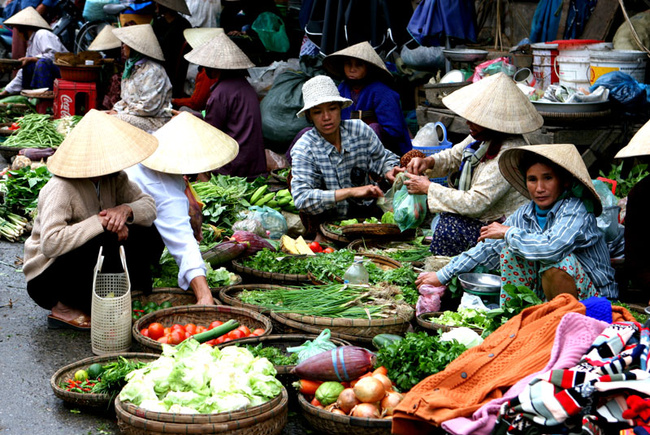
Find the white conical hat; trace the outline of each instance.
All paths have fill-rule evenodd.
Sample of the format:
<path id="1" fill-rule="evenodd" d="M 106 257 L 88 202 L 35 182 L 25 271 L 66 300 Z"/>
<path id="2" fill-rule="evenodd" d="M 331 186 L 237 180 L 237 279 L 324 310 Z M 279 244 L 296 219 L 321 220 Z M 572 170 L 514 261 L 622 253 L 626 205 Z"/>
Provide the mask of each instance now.
<path id="1" fill-rule="evenodd" d="M 224 33 L 223 28 L 211 27 L 203 27 L 201 28 L 189 28 L 184 30 L 183 34 L 186 40 L 190 45 L 193 49 L 197 48 L 213 39 L 217 34 Z"/>
<path id="2" fill-rule="evenodd" d="M 332 76 L 339 78 L 344 78 L 343 66 L 344 62 L 347 57 L 363 60 L 375 68 L 375 70 L 380 72 L 385 78 L 391 79 L 394 77 L 386 67 L 383 60 L 375 51 L 368 41 L 364 41 L 333 53 L 327 56 L 323 60 L 323 65 Z"/>
<path id="3" fill-rule="evenodd" d="M 151 25 L 149 24 L 142 24 L 136 25 L 113 29 L 114 35 L 123 43 L 135 50 L 147 56 L 161 61 L 165 60 L 162 50 Z"/>
<path id="4" fill-rule="evenodd" d="M 170 9 L 186 15 L 191 15 L 191 13 L 185 1 L 186 0 L 154 0 L 159 4 Z"/>
<path id="5" fill-rule="evenodd" d="M 4 24 L 11 26 L 20 25 L 24 26 L 28 26 L 45 29 L 52 30 L 50 26 L 44 18 L 38 13 L 34 7 L 30 6 L 23 9 L 8 19 L 4 21 Z"/>
<path id="6" fill-rule="evenodd" d="M 311 108 L 324 103 L 334 102 L 338 102 L 342 103 L 342 108 L 347 108 L 352 104 L 352 100 L 341 96 L 334 82 L 330 77 L 323 75 L 319 75 L 312 78 L 303 84 L 302 93 L 304 104 L 303 108 L 297 113 L 298 117 L 304 116 L 305 113 Z"/>
<path id="7" fill-rule="evenodd" d="M 159 146 L 153 154 L 141 163 L 145 166 L 154 170 L 170 174 L 189 174 L 200 173 L 217 169 L 231 162 L 238 155 L 239 145 L 234 139 L 196 116 L 186 112 L 181 112 L 153 134 L 159 140 Z"/>
<path id="8" fill-rule="evenodd" d="M 525 154 L 530 153 L 536 154 L 542 156 L 566 170 L 579 182 L 584 186 L 589 194 L 594 205 L 594 215 L 597 216 L 601 214 L 602 210 L 602 204 L 599 196 L 594 187 L 590 176 L 586 166 L 582 158 L 574 144 L 542 144 L 540 145 L 528 145 L 509 149 L 503 152 L 499 159 L 499 169 L 506 180 L 518 191 L 525 197 L 530 199 L 530 195 L 527 188 L 524 174 L 519 169 L 520 163 Z"/>
<path id="9" fill-rule="evenodd" d="M 62 177 L 73 178 L 86 178 L 97 177 L 114 173 L 139 163 L 154 152 L 158 144 L 158 140 L 152 135 L 113 116 L 97 110 L 92 109 L 85 115 L 66 137 L 54 154 L 48 159 L 47 166 L 51 173 Z"/>
<path id="10" fill-rule="evenodd" d="M 192 63 L 206 67 L 218 69 L 246 69 L 256 66 L 246 55 L 225 33 L 219 32 L 212 40 L 194 49 L 185 55 L 185 59 Z"/>
<path id="11" fill-rule="evenodd" d="M 519 89 L 512 79 L 503 73 L 499 73 L 482 79 L 468 86 L 463 87 L 444 97 L 442 101 L 445 106 L 467 120 L 482 127 L 501 132 L 515 134 L 529 133 L 538 129 L 543 125 L 543 119 L 526 95 Z"/>
<path id="12" fill-rule="evenodd" d="M 114 35 L 113 31 L 114 27 L 111 25 L 107 25 L 103 27 L 103 28 L 88 47 L 88 50 L 93 51 L 100 51 L 113 49 L 121 47 L 121 41 Z"/>
<path id="13" fill-rule="evenodd" d="M 621 158 L 650 155 L 650 120 L 644 125 L 642 126 L 632 138 L 629 143 L 616 154 L 615 158 Z"/>

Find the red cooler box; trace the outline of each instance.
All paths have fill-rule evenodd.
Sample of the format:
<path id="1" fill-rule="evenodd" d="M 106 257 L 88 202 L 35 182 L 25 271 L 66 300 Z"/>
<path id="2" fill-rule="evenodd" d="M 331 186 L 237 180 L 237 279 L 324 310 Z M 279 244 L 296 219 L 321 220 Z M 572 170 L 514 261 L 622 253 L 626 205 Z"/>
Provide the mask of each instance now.
<path id="1" fill-rule="evenodd" d="M 54 118 L 59 118 L 72 115 L 83 115 L 91 109 L 97 108 L 97 102 L 98 96 L 95 82 L 76 82 L 59 79 L 54 80 L 54 99 L 53 110 Z"/>

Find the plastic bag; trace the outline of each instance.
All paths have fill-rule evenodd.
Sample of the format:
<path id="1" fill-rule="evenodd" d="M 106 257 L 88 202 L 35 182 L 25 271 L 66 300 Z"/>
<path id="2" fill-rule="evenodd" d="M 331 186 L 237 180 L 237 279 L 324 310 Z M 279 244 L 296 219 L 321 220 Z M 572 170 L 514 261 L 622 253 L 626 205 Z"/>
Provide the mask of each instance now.
<path id="1" fill-rule="evenodd" d="M 115 3 L 119 3 L 119 0 L 86 0 L 83 10 L 82 14 L 83 18 L 87 21 L 104 20 L 108 18 L 107 14 L 103 10 L 104 5 Z"/>
<path id="2" fill-rule="evenodd" d="M 439 145 L 439 138 L 437 130 L 437 122 L 429 122 L 419 129 L 412 141 L 413 147 L 434 147 Z"/>
<path id="3" fill-rule="evenodd" d="M 597 192 L 600 197 L 603 209 L 602 213 L 596 218 L 598 229 L 604 234 L 606 243 L 614 241 L 619 235 L 622 230 L 619 226 L 619 214 L 620 208 L 618 205 L 618 198 L 612 193 L 610 184 L 599 180 L 592 180 L 592 183 Z"/>
<path id="4" fill-rule="evenodd" d="M 448 342 L 454 340 L 455 340 L 461 344 L 465 345 L 468 349 L 479 345 L 483 343 L 483 339 L 478 333 L 471 329 L 466 327 L 458 327 L 444 333 L 440 335 L 440 340 Z"/>
<path id="5" fill-rule="evenodd" d="M 235 222 L 232 226 L 232 231 L 245 231 L 250 232 L 257 235 L 261 237 L 266 237 L 266 231 L 263 226 L 260 220 L 255 219 L 251 217 Z"/>
<path id="6" fill-rule="evenodd" d="M 289 163 L 286 157 L 271 150 L 265 148 L 266 161 L 267 171 L 271 171 L 285 168 L 289 167 Z"/>
<path id="7" fill-rule="evenodd" d="M 472 82 L 476 82 L 482 79 L 483 77 L 501 72 L 503 65 L 508 63 L 508 57 L 502 57 L 494 59 L 483 62 L 475 67 L 475 71 L 473 75 L 470 80 Z"/>
<path id="8" fill-rule="evenodd" d="M 324 329 L 317 338 L 312 341 L 307 341 L 300 346 L 288 348 L 285 350 L 290 353 L 298 353 L 298 362 L 300 363 L 312 356 L 335 349 L 337 346 L 330 341 L 331 333 L 329 329 Z"/>
<path id="9" fill-rule="evenodd" d="M 281 18 L 270 12 L 262 12 L 255 20 L 250 27 L 257 33 L 263 45 L 268 51 L 279 52 L 283 53 L 288 51 L 290 44 L 285 28 L 285 25 Z"/>
<path id="10" fill-rule="evenodd" d="M 422 285 L 418 290 L 420 294 L 416 306 L 416 315 L 429 312 L 436 312 L 440 311 L 441 303 L 441 298 L 446 290 L 446 286 L 435 287 L 430 285 Z"/>
<path id="11" fill-rule="evenodd" d="M 267 206 L 253 206 L 248 209 L 253 213 L 248 217 L 260 221 L 264 229 L 268 233 L 268 237 L 272 239 L 279 239 L 288 232 L 288 228 L 286 220 L 281 213 Z"/>
<path id="12" fill-rule="evenodd" d="M 589 89 L 591 93 L 600 86 L 603 86 L 609 90 L 609 100 L 621 105 L 628 111 L 639 110 L 645 106 L 648 102 L 647 89 L 648 85 L 639 83 L 630 75 L 619 71 L 613 71 L 599 77 Z"/>
<path id="13" fill-rule="evenodd" d="M 427 195 L 416 194 L 418 195 L 409 194 L 406 186 L 402 185 L 400 189 L 395 192 L 393 202 L 394 219 L 401 231 L 418 227 L 425 220 L 427 209 Z"/>

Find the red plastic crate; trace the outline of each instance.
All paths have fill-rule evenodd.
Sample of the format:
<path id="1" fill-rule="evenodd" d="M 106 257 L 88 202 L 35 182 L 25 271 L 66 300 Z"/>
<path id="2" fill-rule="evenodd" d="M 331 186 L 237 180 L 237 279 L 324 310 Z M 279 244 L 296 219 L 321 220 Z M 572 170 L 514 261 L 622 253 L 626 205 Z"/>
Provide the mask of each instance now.
<path id="1" fill-rule="evenodd" d="M 76 82 L 59 79 L 54 80 L 54 96 L 53 113 L 55 118 L 60 118 L 64 116 L 77 115 L 83 115 L 91 109 L 97 108 L 98 102 L 96 83 L 92 82 Z"/>

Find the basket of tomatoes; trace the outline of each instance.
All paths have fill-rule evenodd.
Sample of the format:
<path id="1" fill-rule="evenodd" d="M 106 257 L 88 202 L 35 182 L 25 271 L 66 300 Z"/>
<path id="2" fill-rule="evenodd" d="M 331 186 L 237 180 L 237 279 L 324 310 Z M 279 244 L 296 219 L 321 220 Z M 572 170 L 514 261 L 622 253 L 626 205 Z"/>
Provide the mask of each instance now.
<path id="1" fill-rule="evenodd" d="M 231 325 L 235 322 L 235 327 L 230 329 L 225 333 L 207 341 L 207 344 L 214 345 L 249 337 L 270 335 L 272 328 L 270 319 L 257 312 L 248 309 L 226 306 L 201 306 L 193 305 L 162 309 L 146 315 L 136 321 L 132 328 L 134 339 L 144 346 L 161 353 L 163 344 L 176 345 L 189 337 L 221 327 L 225 324 Z"/>

